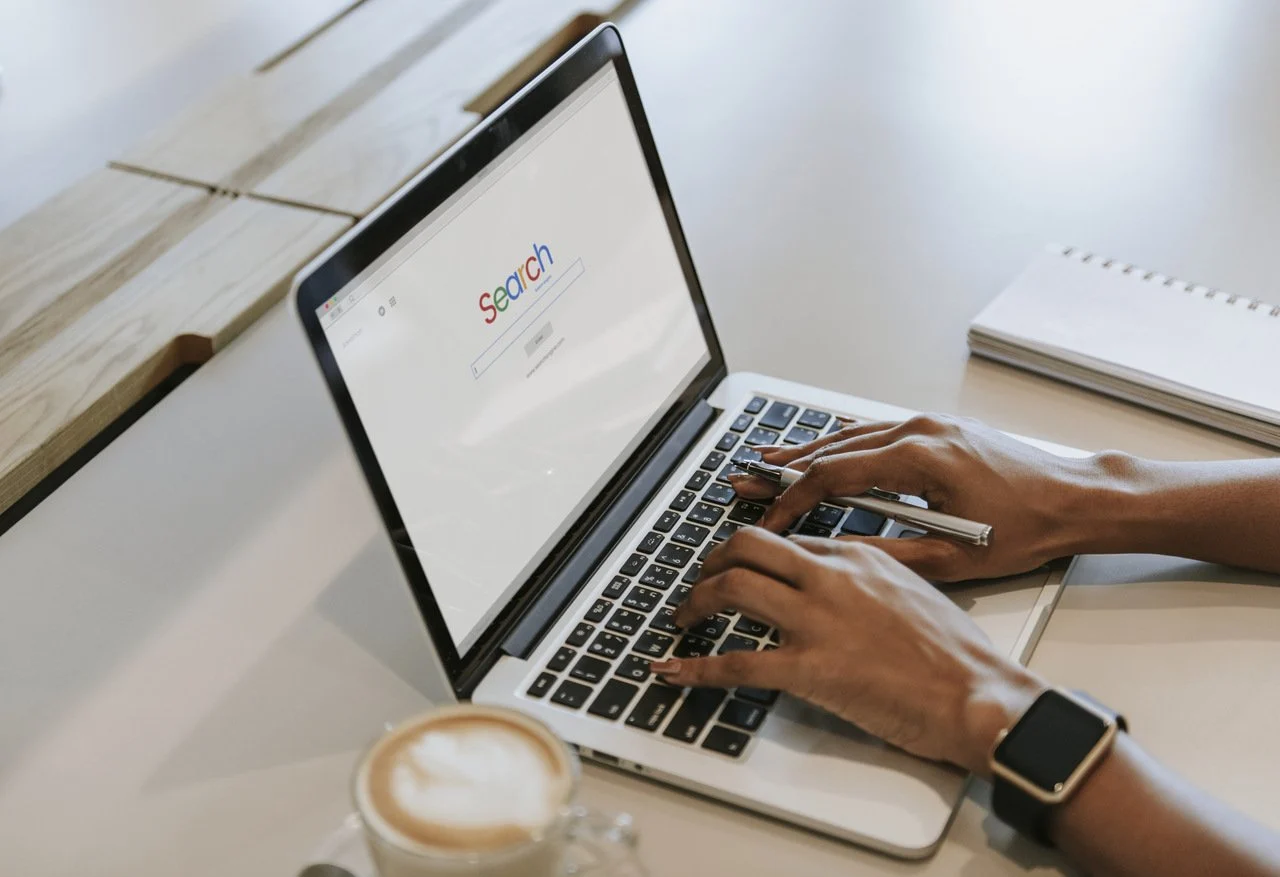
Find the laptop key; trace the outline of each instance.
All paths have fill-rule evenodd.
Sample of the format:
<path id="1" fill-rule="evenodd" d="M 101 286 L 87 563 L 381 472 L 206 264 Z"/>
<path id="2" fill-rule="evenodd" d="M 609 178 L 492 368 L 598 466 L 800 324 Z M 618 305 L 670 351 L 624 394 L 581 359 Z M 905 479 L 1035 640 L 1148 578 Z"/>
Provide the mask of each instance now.
<path id="1" fill-rule="evenodd" d="M 736 651 L 756 651 L 759 645 L 759 641 L 754 639 L 737 634 L 730 634 L 725 639 L 718 651 L 719 654 L 724 654 Z"/>
<path id="2" fill-rule="evenodd" d="M 762 460 L 762 454 L 753 448 L 746 445 L 741 445 L 734 453 L 731 458 L 732 462 L 740 465 L 749 462 L 758 462 Z"/>
<path id="3" fill-rule="evenodd" d="M 670 504 L 670 508 L 676 511 L 685 511 L 696 497 L 695 493 L 689 490 L 681 490 L 672 501 Z"/>
<path id="4" fill-rule="evenodd" d="M 709 731 L 703 743 L 702 748 L 735 758 L 741 755 L 745 749 L 750 739 L 749 735 L 733 729 L 718 725 Z"/>
<path id="5" fill-rule="evenodd" d="M 592 689 L 584 684 L 570 680 L 564 680 L 551 698 L 551 702 L 573 709 L 579 709 L 592 694 Z"/>
<path id="6" fill-rule="evenodd" d="M 600 598 L 596 600 L 588 611 L 585 616 L 585 620 L 594 623 L 598 623 L 604 620 L 610 610 L 614 604 L 608 600 Z"/>
<path id="7" fill-rule="evenodd" d="M 674 582 L 678 574 L 677 570 L 655 565 L 650 566 L 640 578 L 642 584 L 662 590 L 669 588 Z"/>
<path id="8" fill-rule="evenodd" d="M 740 500 L 729 513 L 728 518 L 729 520 L 749 525 L 754 525 L 762 518 L 765 512 L 765 507 L 756 503 L 744 500 Z"/>
<path id="9" fill-rule="evenodd" d="M 725 452 L 730 451 L 738 441 L 739 436 L 732 432 L 726 432 L 717 443 L 716 448 L 718 451 Z"/>
<path id="10" fill-rule="evenodd" d="M 682 568 L 687 565 L 694 555 L 693 549 L 686 546 L 671 543 L 667 543 L 655 559 L 660 563 L 678 568 Z"/>
<path id="11" fill-rule="evenodd" d="M 673 638 L 664 634 L 650 630 L 644 632 L 636 641 L 633 650 L 641 653 L 651 658 L 662 658 L 675 642 Z"/>
<path id="12" fill-rule="evenodd" d="M 637 553 L 630 556 L 620 569 L 620 573 L 624 576 L 633 576 L 639 573 L 647 561 L 647 558 L 642 554 Z"/>
<path id="13" fill-rule="evenodd" d="M 650 668 L 651 661 L 641 656 L 632 654 L 627 656 L 620 662 L 615 670 L 615 675 L 629 680 L 641 682 L 647 680 L 651 673 Z"/>
<path id="14" fill-rule="evenodd" d="M 719 527 L 712 538 L 716 541 L 723 541 L 727 540 L 736 532 L 741 528 L 741 524 L 727 521 Z"/>
<path id="15" fill-rule="evenodd" d="M 659 592 L 635 585 L 623 601 L 623 605 L 627 608 L 648 614 L 661 602 L 662 596 Z"/>
<path id="16" fill-rule="evenodd" d="M 717 482 L 727 485 L 731 485 L 730 477 L 744 474 L 743 470 L 731 462 L 723 467 L 716 477 Z"/>
<path id="17" fill-rule="evenodd" d="M 748 687 L 739 687 L 734 691 L 737 697 L 753 702 L 768 706 L 774 703 L 777 699 L 778 695 L 777 691 Z"/>
<path id="18" fill-rule="evenodd" d="M 651 684 L 645 691 L 634 709 L 625 721 L 625 725 L 652 732 L 657 730 L 670 713 L 681 694 L 682 689 L 662 684 Z"/>
<path id="19" fill-rule="evenodd" d="M 759 425 L 774 430 L 782 430 L 789 424 L 798 412 L 798 406 L 789 403 L 779 402 L 774 402 L 759 420 Z"/>
<path id="20" fill-rule="evenodd" d="M 566 639 L 566 643 L 571 646 L 580 647 L 586 643 L 596 628 L 591 624 L 584 621 L 579 623 Z"/>
<path id="21" fill-rule="evenodd" d="M 623 713 L 639 691 L 638 686 L 616 679 L 611 679 L 602 689 L 587 711 L 590 714 L 611 720 L 615 720 Z"/>
<path id="22" fill-rule="evenodd" d="M 594 655 L 608 659 L 616 658 L 627 650 L 629 640 L 627 638 L 606 632 L 600 632 L 588 647 L 588 652 Z"/>
<path id="23" fill-rule="evenodd" d="M 669 594 L 665 602 L 669 606 L 675 607 L 684 601 L 691 589 L 688 585 L 679 585 Z"/>
<path id="24" fill-rule="evenodd" d="M 812 429 L 821 430 L 828 422 L 831 418 L 830 413 L 810 409 L 806 409 L 797 421 L 798 425 Z"/>
<path id="25" fill-rule="evenodd" d="M 704 619 L 687 629 L 687 633 L 712 640 L 717 639 L 723 634 L 728 624 L 727 620 L 717 615 Z"/>
<path id="26" fill-rule="evenodd" d="M 832 536 L 833 530 L 819 525 L 810 521 L 807 521 L 800 525 L 796 532 L 800 535 L 826 538 Z"/>
<path id="27" fill-rule="evenodd" d="M 839 522 L 845 511 L 844 509 L 827 505 L 819 505 L 810 511 L 807 517 L 807 521 L 822 527 L 834 528 Z"/>
<path id="28" fill-rule="evenodd" d="M 608 675 L 610 667 L 609 662 L 589 655 L 585 655 L 580 658 L 569 673 L 573 677 L 591 683 L 599 682 Z"/>
<path id="29" fill-rule="evenodd" d="M 849 534 L 872 536 L 880 532 L 886 520 L 884 516 L 861 509 L 851 509 L 841 528 L 842 532 Z"/>
<path id="30" fill-rule="evenodd" d="M 695 688 L 688 690 L 683 702 L 676 712 L 664 732 L 664 736 L 688 743 L 694 743 L 727 695 L 726 690 L 714 688 Z"/>
<path id="31" fill-rule="evenodd" d="M 718 718 L 718 722 L 749 731 L 757 729 L 761 725 L 768 711 L 761 705 L 740 700 L 735 698 L 726 703 Z"/>
<path id="32" fill-rule="evenodd" d="M 731 504 L 736 497 L 736 491 L 730 486 L 718 483 L 712 485 L 706 489 L 702 496 L 703 500 L 713 503 L 726 506 Z"/>
<path id="33" fill-rule="evenodd" d="M 725 455 L 718 451 L 711 451 L 700 465 L 700 468 L 709 471 L 713 471 L 719 467 L 724 461 Z"/>
<path id="34" fill-rule="evenodd" d="M 724 514 L 724 508 L 699 501 L 688 513 L 687 519 L 699 524 L 710 526 L 716 524 Z"/>
<path id="35" fill-rule="evenodd" d="M 767 399 L 757 396 L 751 399 L 744 409 L 745 412 L 752 415 L 757 414 L 763 409 L 767 403 Z"/>
<path id="36" fill-rule="evenodd" d="M 762 622 L 742 616 L 738 620 L 733 627 L 735 631 L 754 637 L 763 637 L 769 630 L 769 626 Z"/>
<path id="37" fill-rule="evenodd" d="M 674 656 L 680 658 L 690 658 L 705 657 L 711 655 L 714 649 L 714 643 L 701 637 L 687 634 L 678 643 L 674 651 Z"/>
<path id="38" fill-rule="evenodd" d="M 710 472 L 699 470 L 694 472 L 686 483 L 685 488 L 689 490 L 700 490 L 710 479 Z"/>
<path id="39" fill-rule="evenodd" d="M 780 437 L 779 433 L 773 430 L 757 426 L 746 437 L 745 442 L 749 445 L 773 445 L 778 443 Z"/>
<path id="40" fill-rule="evenodd" d="M 708 556 L 720 543 L 712 541 L 707 543 L 697 557 L 697 561 L 700 563 L 704 562 Z"/>
<path id="41" fill-rule="evenodd" d="M 684 584 L 692 585 L 698 581 L 701 575 L 702 563 L 700 562 L 692 565 L 687 569 L 681 579 Z M 708 547 L 711 547 L 715 544 L 713 543 Z"/>
<path id="42" fill-rule="evenodd" d="M 650 531 L 641 541 L 635 550 L 645 554 L 652 554 L 662 544 L 663 536 L 660 532 Z"/>
<path id="43" fill-rule="evenodd" d="M 553 672 L 559 672 L 565 669 L 576 655 L 576 650 L 567 646 L 562 646 L 556 653 L 548 663 L 547 669 Z"/>
<path id="44" fill-rule="evenodd" d="M 623 609 L 618 609 L 610 619 L 606 626 L 611 631 L 629 636 L 639 631 L 644 625 L 645 617 L 641 614 Z"/>
<path id="45" fill-rule="evenodd" d="M 699 547 L 710 534 L 710 529 L 687 522 L 683 522 L 671 536 L 671 540 L 680 544 L 695 547 Z"/>
<path id="46" fill-rule="evenodd" d="M 649 626 L 653 629 L 670 633 L 679 633 L 681 628 L 673 621 L 674 609 L 664 606 L 651 618 Z"/>
<path id="47" fill-rule="evenodd" d="M 784 442 L 788 444 L 805 444 L 812 441 L 818 437 L 819 433 L 814 430 L 799 426 L 795 426 L 789 431 L 784 438 Z"/>
<path id="48" fill-rule="evenodd" d="M 612 600 L 620 598 L 631 584 L 631 579 L 620 575 L 614 577 L 606 588 L 603 593 L 603 597 Z"/>
<path id="49" fill-rule="evenodd" d="M 665 533 L 669 532 L 680 521 L 680 514 L 671 510 L 665 510 L 654 525 L 654 529 L 660 532 Z"/>
<path id="50" fill-rule="evenodd" d="M 546 695 L 556 680 L 556 676 L 549 672 L 542 672 L 535 680 L 526 693 L 529 697 L 540 698 Z"/>
<path id="51" fill-rule="evenodd" d="M 839 419 L 834 420 L 826 431 L 827 435 L 833 434 L 839 431 L 844 425 Z"/>
<path id="52" fill-rule="evenodd" d="M 739 433 L 743 432 L 751 426 L 753 419 L 751 415 L 745 413 L 739 415 L 730 426 L 731 430 Z"/>

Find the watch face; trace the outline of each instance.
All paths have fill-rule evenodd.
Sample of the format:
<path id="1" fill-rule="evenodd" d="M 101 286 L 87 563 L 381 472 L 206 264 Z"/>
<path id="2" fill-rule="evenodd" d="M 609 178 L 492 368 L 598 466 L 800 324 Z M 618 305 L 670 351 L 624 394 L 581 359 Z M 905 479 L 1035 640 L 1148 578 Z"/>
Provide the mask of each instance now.
<path id="1" fill-rule="evenodd" d="M 1042 694 L 1008 733 L 995 750 L 995 760 L 1046 792 L 1052 793 L 1065 782 L 1106 733 L 1109 723 L 1089 710 L 1054 690 L 1048 690 Z"/>

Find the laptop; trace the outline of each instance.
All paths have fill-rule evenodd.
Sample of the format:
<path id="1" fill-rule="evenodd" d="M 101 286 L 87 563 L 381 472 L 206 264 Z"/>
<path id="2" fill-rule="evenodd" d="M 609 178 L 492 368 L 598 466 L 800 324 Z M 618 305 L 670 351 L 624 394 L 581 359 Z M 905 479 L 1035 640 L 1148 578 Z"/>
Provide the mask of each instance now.
<path id="1" fill-rule="evenodd" d="M 737 499 L 726 478 L 762 444 L 807 441 L 835 429 L 840 418 L 903 419 L 912 411 L 762 375 L 728 372 L 617 29 L 603 24 L 310 264 L 293 284 L 298 313 L 455 697 L 519 709 L 544 721 L 588 759 L 790 823 L 907 858 L 935 850 L 964 791 L 961 772 L 904 754 L 824 712 L 768 690 L 675 689 L 648 672 L 654 659 L 778 647 L 779 634 L 757 620 L 728 612 L 681 631 L 670 620 L 713 547 L 761 517 L 764 505 Z M 1062 572 L 1045 572 L 957 592 L 957 598 L 1006 653 L 1025 659 L 1058 595 Z M 793 528 L 812 535 L 915 535 L 876 515 L 820 505 Z"/>

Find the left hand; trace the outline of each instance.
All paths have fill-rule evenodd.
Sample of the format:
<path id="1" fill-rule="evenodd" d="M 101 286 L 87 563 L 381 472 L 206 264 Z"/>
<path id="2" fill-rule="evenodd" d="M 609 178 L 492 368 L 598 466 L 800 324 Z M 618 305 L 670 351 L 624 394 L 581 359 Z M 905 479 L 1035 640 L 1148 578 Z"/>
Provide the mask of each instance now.
<path id="1" fill-rule="evenodd" d="M 823 708 L 914 754 L 951 762 L 975 772 L 986 772 L 988 754 L 998 731 L 1007 726 L 1047 686 L 1027 670 L 996 651 L 978 626 L 942 593 L 882 551 L 864 544 L 803 537 L 784 538 L 759 528 L 744 528 L 707 557 L 700 579 L 676 613 L 675 622 L 685 627 L 719 611 L 736 610 L 781 629 L 781 646 L 775 650 L 731 653 L 717 656 L 656 662 L 651 669 L 675 685 L 724 687 L 747 686 L 783 690 Z"/>

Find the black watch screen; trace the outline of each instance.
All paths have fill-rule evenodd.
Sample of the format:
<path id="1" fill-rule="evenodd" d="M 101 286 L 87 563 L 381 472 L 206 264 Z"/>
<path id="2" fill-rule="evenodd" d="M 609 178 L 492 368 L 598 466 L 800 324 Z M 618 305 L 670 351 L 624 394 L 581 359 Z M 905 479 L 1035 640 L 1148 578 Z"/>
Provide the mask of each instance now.
<path id="1" fill-rule="evenodd" d="M 1053 793 L 1066 781 L 1106 733 L 1109 723 L 1051 688 L 1041 695 L 1002 740 L 994 752 L 995 761 L 1011 769 L 1028 781 L 1048 793 Z"/>

